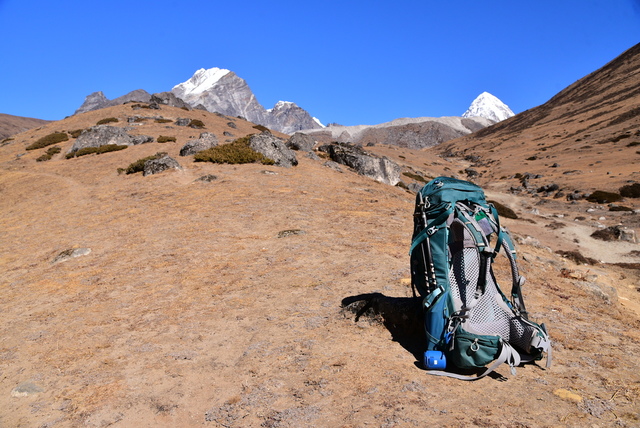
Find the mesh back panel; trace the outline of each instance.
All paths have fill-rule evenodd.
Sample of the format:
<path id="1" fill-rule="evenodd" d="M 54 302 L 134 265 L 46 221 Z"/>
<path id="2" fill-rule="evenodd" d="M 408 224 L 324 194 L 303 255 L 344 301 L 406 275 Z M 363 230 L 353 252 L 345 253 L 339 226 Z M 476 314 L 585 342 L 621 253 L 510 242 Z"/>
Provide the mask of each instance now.
<path id="1" fill-rule="evenodd" d="M 489 335 L 497 335 L 523 351 L 527 351 L 535 330 L 531 327 L 522 323 L 506 305 L 500 304 L 502 297 L 491 273 L 491 261 L 487 259 L 487 274 L 485 291 L 470 312 L 469 317 L 462 326 L 467 331 L 474 334 Z M 474 298 L 480 273 L 480 256 L 477 247 L 464 248 L 453 254 L 449 274 L 451 292 L 453 297 L 462 301 L 463 306 L 467 306 Z M 451 225 L 453 238 L 459 242 L 464 238 L 471 239 L 471 234 L 459 220 L 455 220 Z"/>

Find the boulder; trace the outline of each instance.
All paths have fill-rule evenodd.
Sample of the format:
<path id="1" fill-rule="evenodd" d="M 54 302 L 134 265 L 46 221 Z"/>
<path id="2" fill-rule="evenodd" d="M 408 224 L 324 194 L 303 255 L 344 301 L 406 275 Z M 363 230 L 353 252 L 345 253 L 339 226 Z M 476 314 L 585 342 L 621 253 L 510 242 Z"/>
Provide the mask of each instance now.
<path id="1" fill-rule="evenodd" d="M 182 169 L 177 161 L 168 155 L 164 155 L 163 157 L 157 159 L 153 159 L 145 162 L 144 167 L 143 176 L 151 175 L 159 173 L 168 169 Z"/>
<path id="2" fill-rule="evenodd" d="M 216 136 L 213 133 L 205 132 L 201 133 L 198 139 L 190 140 L 181 148 L 180 152 L 180 156 L 187 156 L 192 155 L 200 151 L 208 149 L 214 147 L 218 145 L 218 141 Z"/>
<path id="3" fill-rule="evenodd" d="M 336 162 L 350 167 L 360 174 L 372 178 L 376 181 L 394 186 L 400 182 L 400 175 L 401 169 L 399 165 L 385 157 L 380 158 L 366 151 L 360 147 L 347 143 L 333 143 L 321 147 L 320 150 L 327 152 L 332 160 Z"/>
<path id="4" fill-rule="evenodd" d="M 313 150 L 313 148 L 316 144 L 316 141 L 310 136 L 302 133 L 296 132 L 286 143 L 287 147 L 293 150 L 309 152 Z"/>
<path id="5" fill-rule="evenodd" d="M 109 144 L 126 145 L 131 145 L 135 144 L 132 136 L 127 133 L 124 128 L 106 125 L 98 125 L 85 130 L 80 134 L 69 151 L 71 153 L 75 152 L 83 148 L 92 147 L 98 147 Z"/>
<path id="6" fill-rule="evenodd" d="M 270 132 L 266 131 L 259 134 L 250 136 L 250 148 L 262 154 L 269 159 L 274 161 L 276 166 L 287 167 L 296 166 L 298 163 L 295 153 L 287 147 L 281 140 L 274 136 Z"/>
<path id="7" fill-rule="evenodd" d="M 136 136 L 132 136 L 132 144 L 135 145 L 150 143 L 155 141 L 155 140 L 152 136 L 144 135 L 134 135 Z"/>
<path id="8" fill-rule="evenodd" d="M 181 99 L 177 97 L 171 92 L 162 92 L 160 93 L 155 93 L 151 95 L 150 103 L 166 105 L 181 108 L 188 110 L 191 110 L 191 107 L 185 102 Z"/>
<path id="9" fill-rule="evenodd" d="M 180 126 L 187 126 L 192 121 L 188 118 L 179 118 L 175 120 L 175 125 Z"/>

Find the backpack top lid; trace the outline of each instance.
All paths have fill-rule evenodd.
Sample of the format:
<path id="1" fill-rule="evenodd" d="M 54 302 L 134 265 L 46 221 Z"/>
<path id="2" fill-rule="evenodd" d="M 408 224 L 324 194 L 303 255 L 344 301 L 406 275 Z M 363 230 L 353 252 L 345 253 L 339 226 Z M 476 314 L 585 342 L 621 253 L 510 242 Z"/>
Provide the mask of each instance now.
<path id="1" fill-rule="evenodd" d="M 439 205 L 443 203 L 448 203 L 455 204 L 456 201 L 469 201 L 481 204 L 486 204 L 485 196 L 482 188 L 470 182 L 449 177 L 437 177 L 425 185 L 419 192 L 424 200 L 431 205 Z"/>

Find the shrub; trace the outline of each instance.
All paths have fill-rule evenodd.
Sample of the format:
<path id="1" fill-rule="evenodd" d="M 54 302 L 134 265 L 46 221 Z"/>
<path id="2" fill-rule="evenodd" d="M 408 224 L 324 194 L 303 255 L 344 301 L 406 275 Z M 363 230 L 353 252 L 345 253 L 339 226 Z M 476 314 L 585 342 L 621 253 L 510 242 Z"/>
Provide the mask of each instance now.
<path id="1" fill-rule="evenodd" d="M 636 141 L 632 142 L 626 145 L 626 147 L 634 147 L 640 145 L 640 142 L 639 141 Z"/>
<path id="2" fill-rule="evenodd" d="M 563 257 L 573 261 L 578 264 L 583 264 L 594 265 L 598 264 L 598 261 L 592 258 L 587 257 L 582 255 L 578 250 L 570 251 L 559 250 L 555 252 Z"/>
<path id="3" fill-rule="evenodd" d="M 72 138 L 78 138 L 80 135 L 84 130 L 85 129 L 78 129 L 76 130 L 70 131 L 69 134 L 70 134 Z"/>
<path id="4" fill-rule="evenodd" d="M 57 146 L 53 146 L 55 147 L 50 147 L 44 154 L 37 158 L 35 160 L 39 162 L 46 161 L 50 160 L 53 156 L 53 155 L 57 154 L 61 152 L 61 148 Z"/>
<path id="5" fill-rule="evenodd" d="M 159 152 L 154 155 L 139 159 L 131 164 L 125 169 L 119 168 L 118 171 L 119 173 L 124 172 L 127 174 L 131 174 L 144 171 L 144 165 L 147 161 L 161 158 L 168 153 L 164 152 Z"/>
<path id="6" fill-rule="evenodd" d="M 602 204 L 607 203 L 611 203 L 616 202 L 622 199 L 621 195 L 617 193 L 603 191 L 597 190 L 587 197 L 586 200 L 590 202 L 598 203 Z"/>
<path id="7" fill-rule="evenodd" d="M 172 120 L 164 118 L 156 118 L 155 121 L 157 123 L 167 123 L 172 122 Z"/>
<path id="8" fill-rule="evenodd" d="M 427 181 L 423 176 L 410 172 L 403 172 L 404 177 L 405 176 L 413 179 L 420 182 L 426 183 Z"/>
<path id="9" fill-rule="evenodd" d="M 250 148 L 249 143 L 249 137 L 247 136 L 236 140 L 230 143 L 221 145 L 205 150 L 199 152 L 194 155 L 195 162 L 211 162 L 216 163 L 239 164 L 259 162 L 265 165 L 272 165 L 276 162 Z"/>
<path id="10" fill-rule="evenodd" d="M 609 211 L 614 212 L 632 212 L 634 211 L 632 208 L 624 206 L 616 206 L 618 205 L 609 207 Z"/>
<path id="11" fill-rule="evenodd" d="M 164 136 L 160 135 L 157 139 L 158 144 L 159 143 L 176 142 L 176 137 L 170 136 Z"/>
<path id="12" fill-rule="evenodd" d="M 201 129 L 205 127 L 205 125 L 201 120 L 197 119 L 193 119 L 189 122 L 188 126 L 192 128 Z"/>
<path id="13" fill-rule="evenodd" d="M 97 147 L 88 147 L 82 148 L 74 152 L 66 154 L 66 158 L 69 159 L 74 157 L 78 157 L 95 153 L 99 155 L 100 154 L 110 152 L 123 150 L 127 148 L 127 145 L 108 144 Z"/>
<path id="14" fill-rule="evenodd" d="M 496 201 L 489 200 L 486 202 L 493 204 L 497 211 L 499 216 L 501 217 L 513 219 L 518 219 L 518 217 L 516 213 L 510 208 Z"/>
<path id="15" fill-rule="evenodd" d="M 101 125 L 109 123 L 113 123 L 118 122 L 118 119 L 114 117 L 108 117 L 110 118 L 105 118 L 100 120 L 95 124 L 100 125 Z"/>
<path id="16" fill-rule="evenodd" d="M 261 132 L 270 132 L 270 130 L 266 127 L 262 125 L 254 125 L 253 128 L 259 130 Z"/>
<path id="17" fill-rule="evenodd" d="M 3 146 L 8 144 L 15 139 L 10 137 L 8 138 L 6 138 L 1 141 L 0 142 L 0 146 Z"/>
<path id="18" fill-rule="evenodd" d="M 623 186 L 619 189 L 620 195 L 624 197 L 635 198 L 639 198 L 640 196 L 640 183 L 634 183 L 627 185 Z"/>
<path id="19" fill-rule="evenodd" d="M 26 150 L 32 150 L 42 148 L 58 143 L 66 141 L 69 139 L 67 134 L 63 132 L 55 132 L 39 139 L 33 143 L 26 147 Z"/>

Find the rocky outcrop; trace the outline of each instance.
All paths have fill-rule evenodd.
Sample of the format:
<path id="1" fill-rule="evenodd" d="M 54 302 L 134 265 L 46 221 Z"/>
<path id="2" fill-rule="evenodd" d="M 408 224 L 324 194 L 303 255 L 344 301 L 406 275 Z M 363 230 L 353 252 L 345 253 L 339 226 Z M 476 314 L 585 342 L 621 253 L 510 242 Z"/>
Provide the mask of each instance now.
<path id="1" fill-rule="evenodd" d="M 178 162 L 174 159 L 167 155 L 165 155 L 157 159 L 148 160 L 144 163 L 144 167 L 143 176 L 151 175 L 159 173 L 164 171 L 168 169 L 182 169 Z"/>
<path id="2" fill-rule="evenodd" d="M 108 100 L 102 91 L 95 92 L 86 97 L 84 102 L 78 110 L 73 114 L 79 114 L 85 112 L 122 104 L 129 102 L 142 102 L 146 103 L 150 101 L 151 96 L 147 91 L 140 89 L 129 92 L 122 96 L 112 100 Z"/>
<path id="3" fill-rule="evenodd" d="M 379 182 L 391 185 L 397 185 L 400 181 L 400 175 L 401 169 L 399 165 L 385 157 L 380 158 L 364 150 L 360 147 L 352 144 L 344 143 L 335 143 L 323 146 L 319 150 L 326 152 L 333 161 L 348 166 L 353 169 L 359 174 L 369 177 Z"/>
<path id="4" fill-rule="evenodd" d="M 218 145 L 218 141 L 216 136 L 213 133 L 205 132 L 200 134 L 199 138 L 188 141 L 180 150 L 180 156 L 186 156 L 193 155 L 198 152 L 204 150 L 214 147 Z"/>
<path id="5" fill-rule="evenodd" d="M 305 129 L 318 129 L 322 128 L 318 122 L 306 111 L 292 102 L 279 101 L 272 109 L 267 110 L 264 125 L 270 128 L 286 134 L 290 134 Z"/>
<path id="6" fill-rule="evenodd" d="M 286 143 L 287 147 L 293 150 L 311 152 L 315 146 L 316 142 L 314 138 L 302 133 L 297 132 L 293 135 L 292 135 Z"/>
<path id="7" fill-rule="evenodd" d="M 150 100 L 150 103 L 158 105 L 164 105 L 191 110 L 191 106 L 185 102 L 181 99 L 177 97 L 171 92 L 152 93 Z"/>
<path id="8" fill-rule="evenodd" d="M 123 128 L 106 125 L 98 125 L 85 130 L 78 137 L 69 151 L 70 154 L 83 148 L 92 147 L 98 147 L 109 144 L 124 145 L 134 145 L 134 138 L 126 132 Z"/>
<path id="9" fill-rule="evenodd" d="M 263 133 L 251 136 L 249 144 L 250 148 L 262 154 L 266 157 L 273 160 L 276 166 L 287 167 L 297 166 L 298 162 L 295 153 L 291 150 L 279 139 L 266 131 Z"/>

